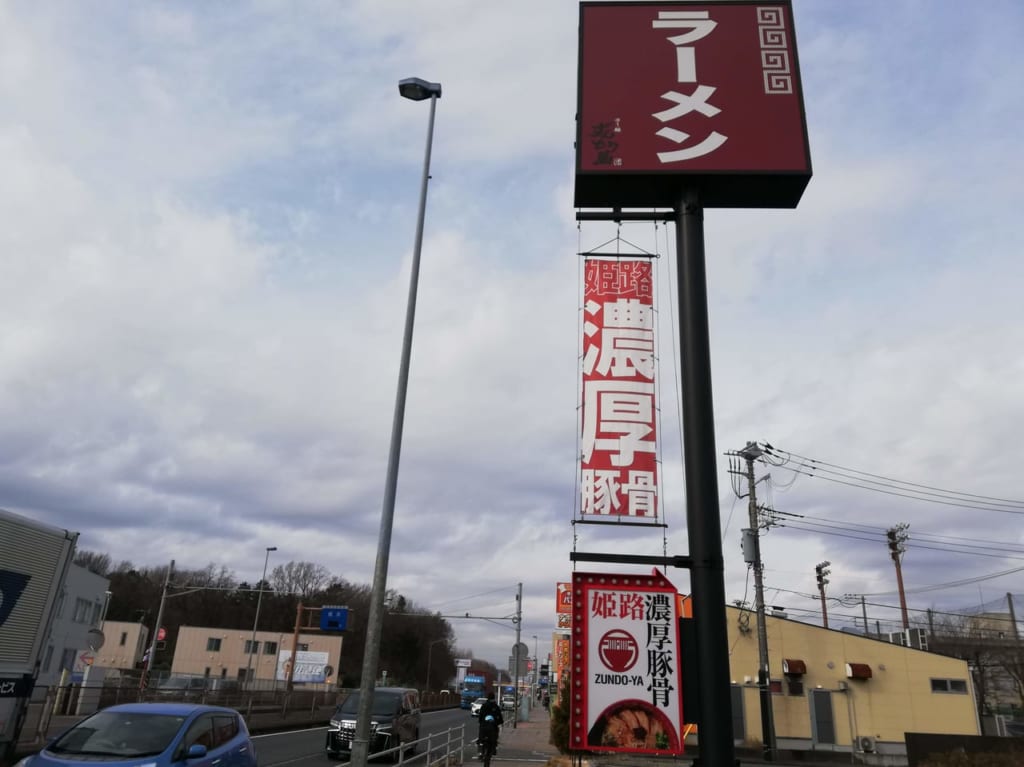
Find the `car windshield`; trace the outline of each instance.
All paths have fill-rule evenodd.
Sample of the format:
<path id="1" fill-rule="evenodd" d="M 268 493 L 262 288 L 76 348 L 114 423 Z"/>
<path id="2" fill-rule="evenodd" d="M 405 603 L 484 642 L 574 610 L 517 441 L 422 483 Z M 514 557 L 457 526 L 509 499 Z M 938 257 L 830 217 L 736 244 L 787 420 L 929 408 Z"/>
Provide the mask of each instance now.
<path id="1" fill-rule="evenodd" d="M 371 715 L 376 716 L 388 716 L 393 715 L 399 710 L 400 696 L 395 694 L 388 694 L 374 693 Z M 354 715 L 358 713 L 360 695 L 354 692 L 338 707 L 337 713 Z"/>
<path id="2" fill-rule="evenodd" d="M 180 715 L 104 711 L 97 713 L 81 722 L 57 739 L 47 750 L 61 754 L 91 756 L 107 756 L 128 759 L 160 754 L 167 749 L 185 722 L 185 717 Z"/>

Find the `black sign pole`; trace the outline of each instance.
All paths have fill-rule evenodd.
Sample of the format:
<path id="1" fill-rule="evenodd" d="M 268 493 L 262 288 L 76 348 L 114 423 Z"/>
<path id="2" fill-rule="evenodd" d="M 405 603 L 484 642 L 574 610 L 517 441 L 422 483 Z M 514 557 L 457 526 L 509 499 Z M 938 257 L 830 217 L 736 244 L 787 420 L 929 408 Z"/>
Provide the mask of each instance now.
<path id="1" fill-rule="evenodd" d="M 717 479 L 703 224 L 703 211 L 697 191 L 690 188 L 682 194 L 676 213 L 677 272 L 679 309 L 682 410 L 686 499 L 694 625 L 699 656 L 700 763 L 709 767 L 726 767 L 735 763 L 732 729 L 730 679 L 725 601 L 724 573 Z"/>

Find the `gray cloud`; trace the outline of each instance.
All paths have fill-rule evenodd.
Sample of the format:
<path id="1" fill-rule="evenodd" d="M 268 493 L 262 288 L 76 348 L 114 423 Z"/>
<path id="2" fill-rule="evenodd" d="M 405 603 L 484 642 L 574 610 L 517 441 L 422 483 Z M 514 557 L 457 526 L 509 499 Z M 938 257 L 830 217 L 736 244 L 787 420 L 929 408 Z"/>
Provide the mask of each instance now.
<path id="1" fill-rule="evenodd" d="M 0 504 L 83 533 L 81 545 L 141 564 L 225 565 L 250 581 L 259 576 L 256 552 L 272 540 L 280 560 L 316 560 L 350 581 L 368 582 L 373 571 L 426 122 L 426 108 L 397 98 L 395 81 L 411 74 L 442 81 L 389 583 L 423 607 L 509 616 L 518 582 L 524 583 L 524 635 L 546 637 L 553 625 L 554 583 L 571 575 L 570 549 L 687 553 L 676 387 L 671 230 L 623 225 L 621 236 L 658 254 L 665 533 L 571 524 L 575 503 L 578 256 L 616 236 L 613 225 L 574 224 L 570 195 L 577 32 L 575 6 L 533 2 L 509 10 L 454 0 L 440 4 L 320 3 L 301 17 L 272 2 L 232 11 L 197 5 L 112 7 L 0 7 L 0 328 Z M 1014 499 L 1022 338 L 1019 298 L 1021 237 L 1015 207 L 1021 196 L 1019 45 L 989 43 L 1019 37 L 1024 20 L 1013 2 L 917 22 L 920 4 L 875 2 L 833 7 L 797 2 L 796 15 L 815 176 L 796 211 L 707 211 L 706 228 L 718 453 L 757 439 L 840 465 L 945 488 Z M 1005 571 L 1019 561 L 925 549 L 924 534 L 1024 543 L 1016 516 L 950 508 L 799 477 L 773 467 L 771 502 L 781 511 L 864 525 L 878 534 L 898 520 L 911 524 L 904 578 L 914 587 Z M 765 536 L 766 581 L 773 602 L 815 611 L 813 564 L 833 561 L 832 595 L 891 592 L 895 581 L 884 544 L 789 528 Z M 728 597 L 750 596 L 738 542 L 747 507 L 733 498 L 723 458 L 718 475 Z M 1020 574 L 914 597 L 914 606 L 968 606 L 1021 587 Z M 514 638 L 510 625 L 458 620 L 459 645 L 501 664 Z M 688 574 L 669 574 L 686 591 Z"/>

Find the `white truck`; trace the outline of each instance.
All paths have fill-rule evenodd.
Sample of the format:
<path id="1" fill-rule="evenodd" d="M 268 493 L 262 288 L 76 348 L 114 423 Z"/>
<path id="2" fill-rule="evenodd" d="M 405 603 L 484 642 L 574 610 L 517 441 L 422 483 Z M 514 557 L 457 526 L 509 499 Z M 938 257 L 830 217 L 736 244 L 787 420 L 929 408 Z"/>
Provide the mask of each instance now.
<path id="1" fill-rule="evenodd" d="M 75 551 L 78 533 L 45 525 L 0 508 L 0 762 L 13 753 L 41 662 L 41 657 Z"/>

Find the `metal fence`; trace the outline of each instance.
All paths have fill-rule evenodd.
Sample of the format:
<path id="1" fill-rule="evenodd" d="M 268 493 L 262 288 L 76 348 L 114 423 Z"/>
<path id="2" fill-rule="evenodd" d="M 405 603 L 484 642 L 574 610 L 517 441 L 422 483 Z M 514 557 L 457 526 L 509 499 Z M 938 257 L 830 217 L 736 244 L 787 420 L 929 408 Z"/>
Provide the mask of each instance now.
<path id="1" fill-rule="evenodd" d="M 466 758 L 466 751 L 472 749 L 472 754 L 476 753 L 475 741 L 468 740 L 465 730 L 465 725 L 460 725 L 441 732 L 431 734 L 412 742 L 379 752 L 374 752 L 373 757 L 377 759 L 383 757 L 383 761 L 407 765 L 420 765 L 424 767 L 452 767 L 463 764 Z M 338 767 L 350 764 L 349 762 L 340 762 Z"/>

